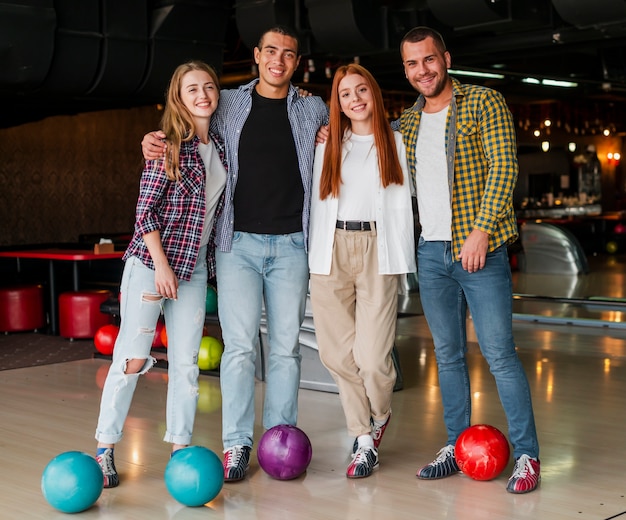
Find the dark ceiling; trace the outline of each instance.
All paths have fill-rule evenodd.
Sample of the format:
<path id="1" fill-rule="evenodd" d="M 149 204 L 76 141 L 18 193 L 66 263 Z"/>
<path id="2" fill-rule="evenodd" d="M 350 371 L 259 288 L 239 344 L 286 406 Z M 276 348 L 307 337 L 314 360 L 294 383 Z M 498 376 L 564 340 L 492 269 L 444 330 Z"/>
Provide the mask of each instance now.
<path id="1" fill-rule="evenodd" d="M 310 91 L 324 95 L 329 83 L 327 71 L 358 56 L 362 64 L 370 69 L 386 91 L 393 111 L 412 102 L 415 96 L 404 77 L 397 45 L 405 32 L 415 25 L 429 25 L 442 31 L 452 55 L 454 69 L 498 73 L 502 79 L 461 78 L 468 82 L 488 84 L 504 93 L 519 121 L 540 117 L 548 111 L 556 111 L 564 126 L 582 131 L 611 124 L 618 133 L 626 130 L 626 0 L 124 0 L 0 0 L 0 91 L 7 107 L 0 112 L 0 126 L 6 127 L 52 115 L 149 104 L 162 101 L 164 88 L 175 65 L 194 56 L 207 60 L 221 70 L 224 87 L 237 85 L 253 77 L 251 51 L 261 30 L 274 24 L 293 25 L 301 33 L 303 58 L 294 80 L 304 84 L 306 74 Z M 522 79 L 571 81 L 577 84 L 576 88 L 553 87 L 524 83 Z"/>

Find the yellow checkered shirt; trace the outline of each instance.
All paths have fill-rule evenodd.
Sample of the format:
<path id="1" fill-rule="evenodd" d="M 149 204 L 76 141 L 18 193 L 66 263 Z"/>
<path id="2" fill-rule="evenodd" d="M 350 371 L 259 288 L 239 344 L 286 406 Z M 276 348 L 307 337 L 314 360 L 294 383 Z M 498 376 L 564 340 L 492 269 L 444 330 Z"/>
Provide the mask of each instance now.
<path id="1" fill-rule="evenodd" d="M 513 242 L 518 236 L 517 224 L 513 204 L 513 192 L 518 176 L 516 137 L 512 116 L 502 95 L 498 92 L 486 87 L 462 84 L 453 78 L 453 96 L 447 116 L 445 141 L 451 191 L 452 219 L 452 238 L 453 258 L 457 259 L 464 241 L 474 228 L 489 233 L 489 252 L 503 245 Z M 394 126 L 401 131 L 406 148 L 410 172 L 414 180 L 416 163 L 415 150 L 421 114 L 425 101 L 421 95 L 413 106 L 405 110 Z"/>

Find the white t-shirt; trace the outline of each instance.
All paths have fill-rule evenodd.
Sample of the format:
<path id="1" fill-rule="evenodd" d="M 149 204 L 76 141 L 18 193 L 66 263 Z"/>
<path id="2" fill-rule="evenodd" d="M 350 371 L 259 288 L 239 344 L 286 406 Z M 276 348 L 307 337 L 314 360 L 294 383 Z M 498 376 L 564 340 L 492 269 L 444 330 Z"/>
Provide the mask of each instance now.
<path id="1" fill-rule="evenodd" d="M 343 161 L 341 169 L 341 180 L 340 193 L 338 207 L 338 220 L 347 221 L 376 221 L 376 194 L 379 183 L 378 166 L 378 158 L 376 153 L 374 135 L 367 136 L 352 134 L 349 140 L 352 146 Z"/>
<path id="2" fill-rule="evenodd" d="M 215 148 L 214 144 L 211 140 L 208 144 L 199 143 L 198 149 L 204 163 L 206 172 L 206 184 L 205 188 L 206 204 L 206 209 L 200 246 L 208 245 L 209 238 L 213 224 L 213 220 L 218 202 L 226 182 L 226 171 L 219 157 L 219 154 Z"/>
<path id="3" fill-rule="evenodd" d="M 446 153 L 445 146 L 445 129 L 448 107 L 436 113 L 422 112 L 415 152 L 416 156 L 416 186 L 420 223 L 422 227 L 421 236 L 428 241 L 451 241 L 452 237 L 451 226 L 452 217 Z"/>

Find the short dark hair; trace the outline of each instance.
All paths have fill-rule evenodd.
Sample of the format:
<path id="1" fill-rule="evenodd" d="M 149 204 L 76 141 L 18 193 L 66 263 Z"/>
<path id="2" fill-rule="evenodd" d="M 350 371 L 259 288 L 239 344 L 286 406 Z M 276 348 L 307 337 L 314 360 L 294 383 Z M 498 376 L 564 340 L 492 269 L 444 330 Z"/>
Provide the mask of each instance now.
<path id="1" fill-rule="evenodd" d="M 402 50 L 404 43 L 415 43 L 420 42 L 429 37 L 433 39 L 437 48 L 442 54 L 447 51 L 445 42 L 441 34 L 434 29 L 424 26 L 419 26 L 413 28 L 407 32 L 400 42 L 400 52 Z"/>
<path id="2" fill-rule="evenodd" d="M 299 38 L 296 32 L 288 27 L 280 25 L 277 25 L 266 30 L 262 33 L 260 37 L 257 45 L 258 49 L 262 49 L 263 41 L 265 35 L 271 32 L 276 33 L 293 38 L 296 43 L 296 53 L 299 57 L 300 53 L 300 45 Z"/>

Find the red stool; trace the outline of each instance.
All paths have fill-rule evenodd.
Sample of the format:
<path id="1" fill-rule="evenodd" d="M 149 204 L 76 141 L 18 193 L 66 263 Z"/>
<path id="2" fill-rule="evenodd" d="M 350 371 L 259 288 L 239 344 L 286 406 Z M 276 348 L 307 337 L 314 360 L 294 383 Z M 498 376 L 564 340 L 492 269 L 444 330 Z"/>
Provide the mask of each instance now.
<path id="1" fill-rule="evenodd" d="M 26 331 L 39 329 L 45 325 L 45 320 L 43 298 L 43 289 L 41 285 L 23 285 L 12 287 L 0 288 L 0 332 Z"/>
<path id="2" fill-rule="evenodd" d="M 59 297 L 59 328 L 60 336 L 67 338 L 71 340 L 77 338 L 93 338 L 97 330 L 102 326 L 111 323 L 110 316 L 101 312 L 100 307 L 102 303 L 112 296 L 110 292 L 106 290 L 89 290 L 85 291 L 74 291 L 62 293 Z"/>

